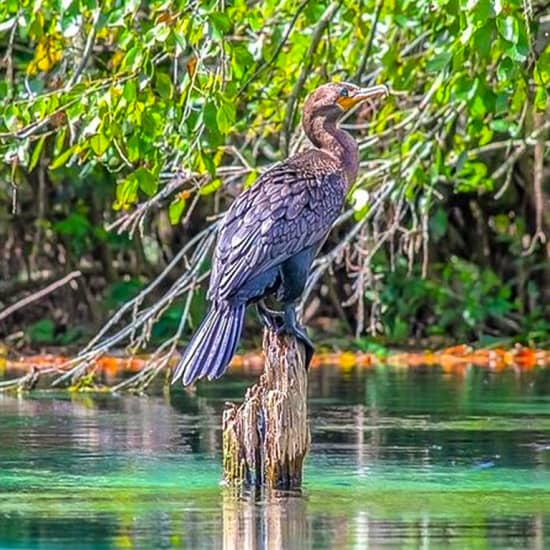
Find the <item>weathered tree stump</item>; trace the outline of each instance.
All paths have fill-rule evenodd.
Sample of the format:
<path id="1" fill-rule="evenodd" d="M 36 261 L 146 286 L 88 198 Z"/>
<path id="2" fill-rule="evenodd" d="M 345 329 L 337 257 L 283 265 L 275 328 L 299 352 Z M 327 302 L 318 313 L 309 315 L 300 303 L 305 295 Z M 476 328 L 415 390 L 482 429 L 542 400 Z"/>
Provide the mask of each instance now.
<path id="1" fill-rule="evenodd" d="M 307 418 L 307 372 L 305 368 L 305 352 L 303 346 L 292 336 L 280 336 L 267 328 L 264 333 L 263 347 L 265 359 L 265 367 L 258 383 L 247 390 L 243 404 L 238 405 L 228 404 L 223 415 L 223 465 L 225 482 L 231 485 L 285 489 L 300 488 L 303 462 L 310 445 L 310 436 Z"/>

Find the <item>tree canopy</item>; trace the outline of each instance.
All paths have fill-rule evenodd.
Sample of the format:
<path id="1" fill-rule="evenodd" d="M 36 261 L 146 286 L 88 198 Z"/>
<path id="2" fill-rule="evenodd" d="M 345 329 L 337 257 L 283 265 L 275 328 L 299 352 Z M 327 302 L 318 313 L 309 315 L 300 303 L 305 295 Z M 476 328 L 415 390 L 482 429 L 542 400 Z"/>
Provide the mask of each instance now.
<path id="1" fill-rule="evenodd" d="M 211 217 L 222 210 L 241 185 L 252 185 L 260 170 L 305 145 L 299 122 L 300 106 L 308 91 L 329 80 L 388 84 L 393 94 L 378 108 L 362 109 L 344 123 L 360 142 L 362 169 L 349 198 L 349 208 L 316 265 L 309 290 L 310 304 L 322 294 L 330 305 L 305 309 L 339 318 L 359 334 L 382 333 L 393 340 L 451 332 L 462 338 L 522 332 L 541 338 L 550 328 L 542 310 L 550 298 L 550 272 L 546 239 L 549 225 L 548 153 L 550 62 L 548 5 L 540 0 L 452 0 L 222 1 L 50 0 L 36 1 L 7 0 L 0 5 L 0 44 L 4 74 L 0 82 L 0 203 L 0 241 L 4 260 L 0 300 L 6 306 L 18 295 L 78 268 L 85 274 L 77 281 L 88 308 L 75 303 L 74 310 L 97 323 L 169 266 L 173 256 L 203 263 L 188 281 L 172 275 L 170 297 L 146 321 L 165 316 L 157 335 L 183 327 L 179 318 L 199 307 L 192 296 L 207 267 L 201 245 L 212 244 Z M 44 341 L 70 332 L 69 319 L 55 310 L 55 303 L 31 319 Z M 9 333 L 26 319 L 15 316 L 1 322 Z M 343 284 L 334 286 L 325 275 L 333 268 Z M 201 246 L 176 256 L 190 241 Z"/>

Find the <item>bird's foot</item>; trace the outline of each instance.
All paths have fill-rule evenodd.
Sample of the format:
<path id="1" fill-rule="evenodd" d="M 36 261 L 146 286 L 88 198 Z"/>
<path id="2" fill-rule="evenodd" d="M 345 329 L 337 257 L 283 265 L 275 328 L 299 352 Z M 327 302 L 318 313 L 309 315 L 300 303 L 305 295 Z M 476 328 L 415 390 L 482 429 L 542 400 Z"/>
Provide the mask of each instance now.
<path id="1" fill-rule="evenodd" d="M 263 300 L 259 300 L 256 304 L 256 310 L 259 318 L 263 325 L 268 328 L 272 330 L 277 331 L 282 327 L 284 323 L 283 318 L 283 313 L 278 311 L 273 310 L 267 307 Z"/>
<path id="2" fill-rule="evenodd" d="M 283 323 L 276 331 L 278 335 L 284 334 L 293 335 L 304 345 L 305 351 L 305 368 L 308 369 L 314 353 L 314 345 L 307 333 L 305 328 L 298 323 L 293 318 L 293 321 L 289 323 L 286 317 Z"/>

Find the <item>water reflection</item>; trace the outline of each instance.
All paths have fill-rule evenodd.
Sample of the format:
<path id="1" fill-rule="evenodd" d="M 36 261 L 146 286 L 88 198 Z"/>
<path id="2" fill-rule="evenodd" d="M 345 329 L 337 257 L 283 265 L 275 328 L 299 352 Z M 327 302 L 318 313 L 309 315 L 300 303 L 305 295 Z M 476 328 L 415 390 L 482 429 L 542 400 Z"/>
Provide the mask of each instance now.
<path id="1" fill-rule="evenodd" d="M 313 446 L 307 461 L 304 493 L 242 494 L 220 487 L 220 416 L 225 400 L 239 398 L 250 381 L 236 376 L 200 388 L 196 397 L 183 392 L 147 397 L 37 393 L 26 399 L 0 394 L 0 548 L 249 548 L 253 549 L 405 547 L 503 547 L 542 548 L 550 546 L 550 369 L 493 374 L 478 368 L 449 374 L 435 368 L 406 370 L 317 369 L 311 372 L 311 418 Z"/>
<path id="2" fill-rule="evenodd" d="M 311 533 L 308 528 L 306 500 L 300 492 L 289 492 L 275 491 L 264 494 L 260 492 L 243 492 L 226 488 L 224 492 L 223 505 L 223 550 L 281 550 L 291 548 L 312 548 L 311 539 Z"/>
<path id="3" fill-rule="evenodd" d="M 377 516 L 376 507 L 365 501 L 361 507 L 359 502 L 353 512 L 336 514 L 328 506 L 326 511 L 319 511 L 316 506 L 311 504 L 307 494 L 278 492 L 269 495 L 241 494 L 226 489 L 223 500 L 223 550 L 282 550 L 295 549 L 312 550 L 322 548 L 357 548 L 402 547 L 406 545 L 417 548 L 441 547 L 458 548 L 470 547 L 475 541 L 483 541 L 491 548 L 506 547 L 544 549 L 544 541 L 549 541 L 548 517 L 538 513 L 531 518 L 513 516 L 504 520 L 496 514 L 485 517 L 470 516 L 467 523 L 459 523 L 455 519 L 438 517 L 428 513 L 409 518 L 405 517 L 389 519 Z"/>

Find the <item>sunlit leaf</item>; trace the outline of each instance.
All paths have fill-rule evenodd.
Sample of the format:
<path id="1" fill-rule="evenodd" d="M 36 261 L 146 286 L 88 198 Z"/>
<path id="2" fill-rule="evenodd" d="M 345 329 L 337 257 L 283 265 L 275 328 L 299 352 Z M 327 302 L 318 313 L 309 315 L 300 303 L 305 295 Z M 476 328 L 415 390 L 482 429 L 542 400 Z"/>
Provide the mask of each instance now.
<path id="1" fill-rule="evenodd" d="M 139 186 L 139 182 L 135 174 L 132 174 L 123 181 L 118 184 L 116 190 L 116 198 L 118 203 L 123 207 L 124 207 L 137 201 L 137 195 Z"/>
<path id="2" fill-rule="evenodd" d="M 211 194 L 221 187 L 222 183 L 222 182 L 218 177 L 210 182 L 204 185 L 200 188 L 199 193 L 202 196 L 206 196 Z"/>
<path id="3" fill-rule="evenodd" d="M 69 160 L 76 153 L 81 150 L 78 144 L 67 149 L 57 156 L 52 162 L 49 167 L 52 171 L 66 165 Z"/>
<path id="4" fill-rule="evenodd" d="M 92 149 L 96 155 L 101 156 L 106 151 L 110 144 L 110 140 L 102 133 L 98 133 L 90 138 L 90 145 Z"/>
<path id="5" fill-rule="evenodd" d="M 180 198 L 182 197 L 178 197 L 170 203 L 168 212 L 169 216 L 170 224 L 174 225 L 178 224 L 185 209 L 186 203 L 185 199 Z"/>
<path id="6" fill-rule="evenodd" d="M 236 116 L 235 106 L 231 103 L 227 101 L 221 101 L 218 107 L 216 118 L 217 125 L 221 133 L 225 134 L 229 133 L 232 129 L 234 125 Z"/>
<path id="7" fill-rule="evenodd" d="M 513 15 L 509 15 L 505 17 L 501 17 L 497 18 L 497 27 L 500 34 L 506 40 L 515 44 L 517 43 L 519 35 L 519 27 L 517 19 Z"/>
<path id="8" fill-rule="evenodd" d="M 28 166 L 28 170 L 31 171 L 35 168 L 39 160 L 46 140 L 46 136 L 42 136 L 38 141 L 34 147 L 32 154 L 30 158 Z"/>

